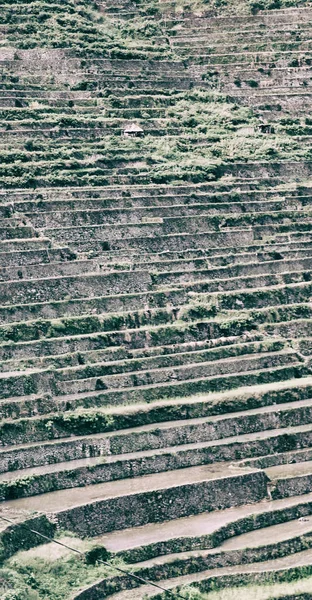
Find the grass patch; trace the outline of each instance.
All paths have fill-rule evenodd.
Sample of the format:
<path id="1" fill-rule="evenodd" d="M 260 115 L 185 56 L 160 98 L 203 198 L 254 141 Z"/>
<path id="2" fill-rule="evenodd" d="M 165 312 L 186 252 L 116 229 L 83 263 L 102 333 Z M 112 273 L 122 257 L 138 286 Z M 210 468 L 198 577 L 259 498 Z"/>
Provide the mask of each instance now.
<path id="1" fill-rule="evenodd" d="M 55 560 L 47 560 L 43 558 L 31 557 L 31 553 L 21 552 L 5 563 L 5 568 L 0 570 L 0 582 L 1 600 L 64 600 L 72 597 L 80 588 L 90 585 L 98 579 L 117 575 L 113 565 L 122 566 L 122 561 L 113 558 L 111 568 L 101 564 L 88 564 L 84 557 L 69 553 Z M 43 553 L 47 546 L 43 546 Z"/>

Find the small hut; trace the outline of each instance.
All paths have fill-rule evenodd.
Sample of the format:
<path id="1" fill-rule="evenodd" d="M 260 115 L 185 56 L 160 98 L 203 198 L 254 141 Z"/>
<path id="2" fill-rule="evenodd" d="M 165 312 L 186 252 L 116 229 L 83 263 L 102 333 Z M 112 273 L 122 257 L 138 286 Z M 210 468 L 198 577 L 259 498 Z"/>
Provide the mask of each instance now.
<path id="1" fill-rule="evenodd" d="M 141 127 L 134 123 L 130 123 L 132 124 L 127 125 L 123 131 L 123 135 L 126 137 L 144 137 L 144 131 Z"/>

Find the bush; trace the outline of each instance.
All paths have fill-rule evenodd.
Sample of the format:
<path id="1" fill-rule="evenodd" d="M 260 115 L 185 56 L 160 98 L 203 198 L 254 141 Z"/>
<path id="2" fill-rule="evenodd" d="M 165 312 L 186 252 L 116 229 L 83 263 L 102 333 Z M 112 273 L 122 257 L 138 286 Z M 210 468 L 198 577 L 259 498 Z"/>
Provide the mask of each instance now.
<path id="1" fill-rule="evenodd" d="M 111 559 L 111 554 L 105 547 L 101 546 L 96 546 L 86 553 L 85 558 L 87 564 L 95 565 L 98 561 L 102 561 L 106 562 Z"/>

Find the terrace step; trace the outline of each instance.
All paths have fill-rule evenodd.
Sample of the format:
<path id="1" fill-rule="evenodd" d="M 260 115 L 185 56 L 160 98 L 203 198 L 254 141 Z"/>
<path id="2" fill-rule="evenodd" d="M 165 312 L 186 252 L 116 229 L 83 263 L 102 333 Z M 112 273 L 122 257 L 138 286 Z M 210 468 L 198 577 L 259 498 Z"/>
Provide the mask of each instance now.
<path id="1" fill-rule="evenodd" d="M 3 501 L 15 497 L 26 497 L 58 490 L 79 487 L 87 482 L 94 484 L 101 482 L 118 480 L 132 476 L 138 476 L 199 465 L 217 463 L 225 460 L 230 461 L 239 457 L 244 460 L 238 466 L 257 466 L 257 459 L 247 461 L 246 457 L 260 455 L 259 463 L 278 461 L 283 465 L 286 460 L 295 461 L 297 464 L 312 457 L 312 449 L 307 445 L 312 443 L 312 427 L 311 424 L 285 428 L 229 437 L 225 440 L 192 443 L 153 450 L 144 450 L 118 455 L 107 455 L 105 459 L 97 457 L 71 460 L 13 471 L 0 474 L 0 496 Z M 91 448 L 102 447 L 113 442 L 112 436 L 100 437 L 80 440 L 80 447 Z M 299 478 L 297 473 L 295 479 L 290 480 L 296 495 L 306 489 L 311 477 Z M 274 497 L 288 497 L 295 494 L 289 492 L 280 494 L 289 481 L 281 479 L 273 484 Z M 1 452 L 1 458 L 5 463 L 9 457 L 15 456 L 15 463 L 11 462 L 11 467 L 18 464 L 18 457 L 21 451 Z M 302 446 L 306 450 L 297 450 L 279 454 L 271 454 L 291 445 L 290 439 L 296 439 L 295 448 Z M 30 446 L 21 458 L 25 465 L 32 454 Z M 29 476 L 32 480 L 21 489 L 19 483 Z M 39 449 L 35 448 L 35 452 L 38 460 Z M 47 443 L 41 450 L 49 450 Z M 59 448 L 54 443 L 53 452 Z M 270 467 L 265 472 L 270 476 Z M 268 452 L 267 456 L 263 457 L 263 452 Z M 199 427 L 198 438 L 201 437 Z"/>
<path id="2" fill-rule="evenodd" d="M 229 254 L 228 249 L 220 254 L 215 256 L 208 250 L 201 253 L 201 258 L 197 258 L 194 251 L 194 258 L 184 260 L 180 253 L 180 259 L 166 261 L 162 260 L 156 260 L 154 255 L 144 258 L 144 262 L 139 262 L 139 257 L 128 255 L 124 258 L 117 255 L 115 260 L 107 261 L 105 254 L 94 259 L 90 258 L 86 261 L 81 258 L 74 262 L 75 254 L 67 248 L 59 249 L 52 249 L 48 252 L 34 253 L 30 251 L 23 253 L 5 253 L 0 259 L 6 266 L 10 261 L 12 266 L 0 267 L 0 280 L 35 279 L 42 279 L 45 274 L 52 276 L 81 275 L 85 273 L 100 272 L 122 270 L 141 271 L 145 267 L 147 260 L 159 273 L 163 272 L 167 273 L 177 271 L 190 272 L 208 267 L 241 264 L 253 262 L 272 261 L 275 257 L 279 260 L 297 258 L 309 258 L 312 253 L 312 242 L 304 243 L 302 249 L 297 243 L 294 250 L 289 249 L 290 244 L 286 246 L 261 248 L 256 252 L 241 252 Z"/>
<path id="3" fill-rule="evenodd" d="M 287 497 L 295 495 L 299 493 L 305 493 L 304 490 L 308 490 L 311 488 L 312 474 L 312 461 L 308 461 L 296 465 L 296 469 L 293 465 L 279 465 L 268 467 L 265 471 L 271 481 L 270 485 L 272 496 L 276 498 Z"/>
<path id="4" fill-rule="evenodd" d="M 264 498 L 267 494 L 266 485 L 266 476 L 261 472 L 246 468 L 235 468 L 220 464 L 212 467 L 192 467 L 176 471 L 173 478 L 171 473 L 154 474 L 128 480 L 118 481 L 100 484 L 84 488 L 84 504 L 81 504 L 81 495 L 79 489 L 70 491 L 70 496 L 65 490 L 44 495 L 45 501 L 45 510 L 49 513 L 53 512 L 58 521 L 60 527 L 65 527 L 81 535 L 90 535 L 91 531 L 90 526 L 92 522 L 78 522 L 77 517 L 80 512 L 91 515 L 109 505 L 115 510 L 109 515 L 109 520 L 103 518 L 92 532 L 93 536 L 117 529 L 123 529 L 132 525 L 142 525 L 146 523 L 175 518 L 201 512 L 214 505 L 226 507 L 242 504 L 248 498 L 250 502 L 255 502 Z M 149 504 L 154 497 L 161 501 L 154 509 L 135 515 L 125 511 L 126 504 L 136 503 L 143 508 L 143 504 Z M 22 499 L 7 501 L 6 507 L 12 509 L 22 509 L 29 501 Z M 42 497 L 33 497 L 32 504 L 33 511 L 42 508 Z M 228 496 L 221 499 L 220 494 L 221 486 L 229 491 L 235 488 L 235 498 L 233 492 Z M 184 494 L 188 494 L 191 502 L 187 505 L 180 505 Z M 197 490 L 198 496 L 196 504 L 191 499 Z M 117 503 L 120 507 L 120 514 L 116 514 Z M 110 519 L 114 513 L 115 523 Z M 172 503 L 167 501 L 172 497 Z"/>
<path id="5" fill-rule="evenodd" d="M 185 363 L 180 367 L 150 368 L 145 371 L 136 370 L 135 375 L 120 374 L 95 377 L 91 377 L 87 379 L 75 379 L 58 383 L 58 391 L 60 395 L 65 394 L 65 395 L 78 394 L 94 390 L 99 389 L 99 382 L 102 382 L 103 388 L 109 390 L 114 389 L 119 390 L 122 388 L 126 389 L 134 384 L 139 388 L 144 385 L 152 385 L 168 383 L 173 379 L 178 382 L 201 377 L 205 377 L 208 382 L 209 377 L 219 376 L 219 377 L 234 373 L 244 373 L 255 370 L 263 370 L 269 367 L 273 369 L 285 365 L 298 364 L 298 357 L 295 352 L 287 351 L 277 353 L 269 353 L 264 356 L 255 353 L 251 356 L 238 358 L 221 359 L 220 361 L 203 363 L 198 364 L 194 362 L 189 365 Z"/>
<path id="6" fill-rule="evenodd" d="M 303 519 L 298 532 L 298 520 L 266 527 L 266 531 L 265 543 L 261 546 L 261 534 L 258 540 L 255 532 L 238 535 L 234 539 L 224 542 L 212 549 L 177 553 L 162 557 L 152 559 L 136 564 L 137 570 L 145 569 L 152 574 L 154 567 L 158 568 L 157 578 L 161 579 L 161 573 L 173 576 L 178 572 L 178 564 L 185 574 L 189 571 L 194 572 L 194 562 L 199 571 L 209 568 L 214 568 L 258 562 L 269 560 L 274 552 L 276 557 L 280 553 L 283 557 L 291 552 L 291 544 L 296 547 L 295 553 L 304 550 L 311 545 L 311 520 L 308 525 Z M 275 540 L 268 544 L 268 539 Z M 193 566 L 189 565 L 193 559 Z"/>
<path id="7" fill-rule="evenodd" d="M 173 549 L 175 543 L 181 542 L 180 546 L 189 551 L 200 547 L 200 538 L 202 538 L 202 545 L 207 547 L 211 544 L 213 535 L 220 539 L 220 547 L 225 550 L 240 547 L 249 547 L 243 542 L 252 540 L 252 546 L 260 545 L 262 539 L 272 539 L 265 534 L 269 531 L 275 531 L 281 540 L 298 532 L 298 516 L 304 515 L 311 516 L 311 509 L 312 493 L 301 496 L 271 501 L 267 500 L 256 503 L 209 513 L 204 513 L 159 524 L 150 524 L 140 527 L 109 533 L 99 537 L 95 540 L 111 552 L 131 557 L 136 561 L 136 553 L 144 557 L 144 550 L 150 549 L 151 554 L 154 545 L 154 553 L 157 546 L 158 552 Z M 253 516 L 259 519 L 268 516 L 268 526 L 261 529 L 256 525 L 257 520 L 251 528 L 251 532 L 236 536 L 233 524 L 245 521 Z M 278 515 L 285 514 L 284 528 L 279 525 L 269 525 L 270 522 L 279 522 Z M 311 531 L 311 520 L 299 524 L 303 531 Z M 255 535 L 254 526 L 256 530 L 257 539 L 255 540 Z"/>
<path id="8" fill-rule="evenodd" d="M 283 208 L 288 204 L 296 206 L 309 204 L 311 200 L 311 193 L 309 189 L 301 191 L 300 196 L 297 190 L 280 190 L 275 188 L 262 190 L 221 190 L 195 186 L 190 186 L 189 190 L 176 188 L 149 190 L 147 186 L 145 190 L 135 189 L 129 191 L 129 195 L 123 195 L 117 188 L 109 190 L 109 193 L 99 189 L 93 193 L 86 191 L 84 195 L 78 192 L 66 190 L 61 198 L 51 191 L 45 195 L 39 200 L 30 193 L 24 193 L 18 194 L 11 192 L 10 196 L 14 203 L 14 213 L 29 214 L 29 218 L 36 216 L 40 219 L 40 215 L 59 213 L 66 215 L 69 211 L 81 211 L 87 214 L 91 211 L 96 210 L 108 211 L 113 209 L 118 210 L 125 209 L 127 211 L 137 209 L 150 209 L 151 206 L 168 208 L 173 205 L 186 206 L 194 204 L 219 206 L 237 203 L 238 209 L 240 204 L 253 202 L 254 206 L 258 206 L 258 202 L 272 202 L 280 203 L 284 201 Z M 9 208 L 10 204 L 3 202 L 2 207 Z"/>
<path id="9" fill-rule="evenodd" d="M 116 361 L 94 362 L 92 369 L 89 364 L 85 366 L 69 367 L 58 372 L 60 378 L 63 382 L 68 381 L 75 381 L 89 377 L 99 376 L 115 372 L 116 373 L 120 372 L 125 373 L 128 369 L 132 371 L 132 360 L 137 360 L 137 366 L 149 368 L 173 367 L 182 364 L 186 365 L 190 362 L 194 365 L 200 362 L 207 362 L 234 357 L 241 356 L 245 354 L 259 355 L 263 352 L 267 352 L 287 350 L 286 343 L 275 341 L 271 343 L 251 343 L 242 344 L 236 343 L 235 346 L 224 347 L 218 350 L 209 348 L 209 342 L 205 342 L 199 343 L 199 348 L 193 347 L 188 350 L 182 346 L 180 352 L 178 345 L 168 349 L 168 353 L 166 353 L 166 347 L 157 347 L 152 351 L 150 357 L 146 351 L 134 351 L 134 355 L 127 364 L 126 360 Z"/>
<path id="10" fill-rule="evenodd" d="M 0 260 L 1 274 L 2 276 L 14 267 L 22 267 L 26 268 L 34 265 L 37 269 L 41 265 L 49 263 L 59 263 L 66 260 L 73 260 L 75 256 L 68 247 L 58 248 L 45 247 L 41 248 L 36 249 L 31 249 L 19 250 L 17 249 L 0 252 Z M 13 279 L 18 277 L 9 277 Z"/>
<path id="11" fill-rule="evenodd" d="M 187 395 L 214 392 L 218 389 L 226 390 L 240 387 L 244 385 L 254 385 L 282 381 L 292 378 L 301 378 L 310 374 L 311 368 L 303 366 L 301 362 L 293 360 L 277 366 L 266 368 L 258 364 L 251 365 L 251 369 L 234 374 L 206 377 L 195 377 L 189 380 L 163 382 L 156 384 L 148 384 L 124 388 L 109 389 L 99 392 L 83 392 L 66 396 L 57 396 L 51 400 L 42 403 L 42 398 L 27 396 L 28 394 L 49 392 L 49 389 L 53 388 L 53 380 L 50 372 L 33 374 L 29 377 L 23 376 L 7 380 L 2 387 L 2 395 L 5 400 L 1 403 L 3 416 L 19 418 L 25 415 L 32 416 L 42 412 L 43 406 L 47 414 L 60 410 L 73 410 L 77 408 L 85 408 L 137 403 L 147 401 L 148 397 L 155 399 L 164 399 L 168 397 L 181 397 Z M 11 398 L 13 392 L 16 396 Z"/>
<path id="12" fill-rule="evenodd" d="M 15 239 L 0 240 L 0 253 L 15 252 L 22 252 L 28 250 L 41 250 L 51 246 L 51 240 L 42 236 L 39 238 L 31 237 L 24 239 L 19 238 Z"/>
<path id="13" fill-rule="evenodd" d="M 23 444 L 25 431 L 30 443 L 51 439 L 51 432 L 58 438 L 66 438 L 72 433 L 77 434 L 77 422 L 81 432 L 87 435 L 96 432 L 108 432 L 117 428 L 140 426 L 147 423 L 162 422 L 170 420 L 177 421 L 179 416 L 185 418 L 199 418 L 214 415 L 218 409 L 223 415 L 225 410 L 230 413 L 230 419 L 239 406 L 245 411 L 256 407 L 268 406 L 272 404 L 271 396 L 278 405 L 286 401 L 291 403 L 294 399 L 309 399 L 311 392 L 310 387 L 311 377 L 305 377 L 300 380 L 295 379 L 251 386 L 247 386 L 232 390 L 211 394 L 207 397 L 195 397 L 186 399 L 154 400 L 150 406 L 146 404 L 135 404 L 131 406 L 107 407 L 85 413 L 78 412 L 68 413 L 68 418 L 57 413 L 41 417 L 39 416 L 21 419 L 16 421 L 10 420 L 3 422 L 2 433 L 2 442 L 4 446 Z M 70 452 L 81 452 L 77 458 L 88 457 L 90 453 L 100 454 L 97 444 L 94 450 L 87 445 L 80 449 L 80 441 L 77 448 L 77 443 L 72 444 Z M 160 443 L 160 433 L 156 437 L 156 448 Z M 111 414 L 114 418 L 114 427 L 110 424 Z M 147 448 L 155 443 L 149 440 Z M 61 456 L 63 456 L 64 447 L 61 447 Z M 248 392 L 259 396 L 248 396 Z M 216 401 L 218 408 L 213 408 Z M 288 392 L 285 399 L 285 388 Z M 43 407 L 46 400 L 43 396 Z M 77 454 L 69 454 L 75 458 Z M 226 405 L 221 404 L 226 399 Z M 236 403 L 233 406 L 233 397 Z M 276 426 L 275 420 L 272 428 Z M 166 440 L 163 445 L 168 445 Z"/>
<path id="14" fill-rule="evenodd" d="M 293 573 L 292 568 L 311 567 L 312 557 L 312 550 L 306 550 L 299 552 L 294 556 L 287 556 L 274 560 L 270 560 L 259 563 L 241 565 L 229 567 L 211 569 L 190 575 L 184 575 L 170 579 L 157 580 L 157 583 L 165 589 L 179 591 L 180 587 L 185 585 L 216 582 L 221 577 L 227 576 L 227 581 L 233 581 L 233 587 L 245 574 L 245 580 L 250 584 L 255 581 L 255 574 L 260 573 L 265 580 L 274 581 L 274 575 L 278 576 L 281 571 L 285 573 L 289 572 L 290 577 Z M 159 600 L 166 597 L 158 593 L 152 585 L 145 585 L 136 590 L 131 589 L 131 595 L 133 600 L 142 600 L 143 597 L 155 597 Z M 129 590 L 107 596 L 112 600 L 127 600 L 129 597 Z M 79 593 L 75 596 L 75 600 L 86 600 L 86 593 L 90 594 L 90 590 L 88 589 L 84 592 Z M 101 584 L 97 585 L 101 590 Z M 205 584 L 202 589 L 205 589 Z"/>
<path id="15" fill-rule="evenodd" d="M 214 340 L 204 340 L 185 342 L 160 346 L 142 347 L 130 349 L 122 345 L 78 352 L 74 351 L 63 355 L 48 355 L 39 359 L 35 356 L 7 359 L 1 364 L 1 372 L 19 370 L 40 365 L 43 369 L 51 366 L 57 369 L 66 369 L 83 365 L 91 365 L 113 363 L 120 363 L 129 360 L 145 361 L 155 357 L 156 364 L 161 363 L 174 364 L 175 360 L 179 363 L 185 355 L 186 360 L 191 357 L 192 352 L 198 352 L 194 356 L 199 356 L 206 351 L 216 349 L 210 353 L 211 357 L 231 356 L 240 354 L 244 347 L 247 354 L 253 345 L 244 345 L 248 342 L 265 342 L 261 346 L 262 351 L 281 349 L 287 345 L 282 338 L 274 340 L 271 344 L 266 342 L 263 335 L 256 332 L 249 335 L 247 340 L 246 335 L 238 336 L 230 336 L 226 338 L 218 338 Z M 309 355 L 309 346 L 303 347 L 304 343 L 301 339 L 297 347 L 303 355 Z M 309 345 L 309 337 L 304 340 Z M 221 347 L 225 347 L 224 352 Z"/>
<path id="16" fill-rule="evenodd" d="M 104 224 L 141 223 L 148 219 L 159 218 L 172 218 L 177 216 L 181 217 L 191 215 L 192 217 L 213 215 L 249 213 L 268 213 L 281 212 L 282 209 L 287 210 L 299 210 L 303 207 L 299 199 L 286 201 L 282 199 L 279 201 L 271 202 L 273 201 L 243 202 L 210 204 L 206 203 L 200 204 L 199 202 L 192 204 L 188 202 L 186 206 L 182 204 L 178 204 L 169 206 L 159 206 L 138 209 L 130 208 L 121 210 L 120 208 L 80 211 L 74 210 L 56 213 L 51 212 L 37 213 L 25 213 L 26 217 L 31 220 L 32 224 L 37 228 L 43 229 L 51 227 L 57 227 L 62 223 L 64 227 L 69 227 L 80 226 L 86 224 L 95 225 Z M 304 206 L 307 211 L 310 202 L 312 205 L 312 196 L 309 201 L 306 198 Z"/>

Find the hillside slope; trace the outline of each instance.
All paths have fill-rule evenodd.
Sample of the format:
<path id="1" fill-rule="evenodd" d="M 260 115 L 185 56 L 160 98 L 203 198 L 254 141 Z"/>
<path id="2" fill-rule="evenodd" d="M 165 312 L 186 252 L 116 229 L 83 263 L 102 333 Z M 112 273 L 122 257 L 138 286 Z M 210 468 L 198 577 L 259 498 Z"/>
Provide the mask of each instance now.
<path id="1" fill-rule="evenodd" d="M 129 0 L 3 2 L 0 13 L 0 442 L 0 518 L 1 594 L 5 600 L 139 600 L 147 597 L 219 600 L 311 597 L 312 589 L 312 225 L 312 91 L 312 4 L 303 0 L 133 2 Z M 121 573 L 116 567 L 135 573 L 171 593 Z M 142 130 L 140 138 L 123 135 L 133 123 Z M 66 544 L 58 547 L 49 537 Z"/>

